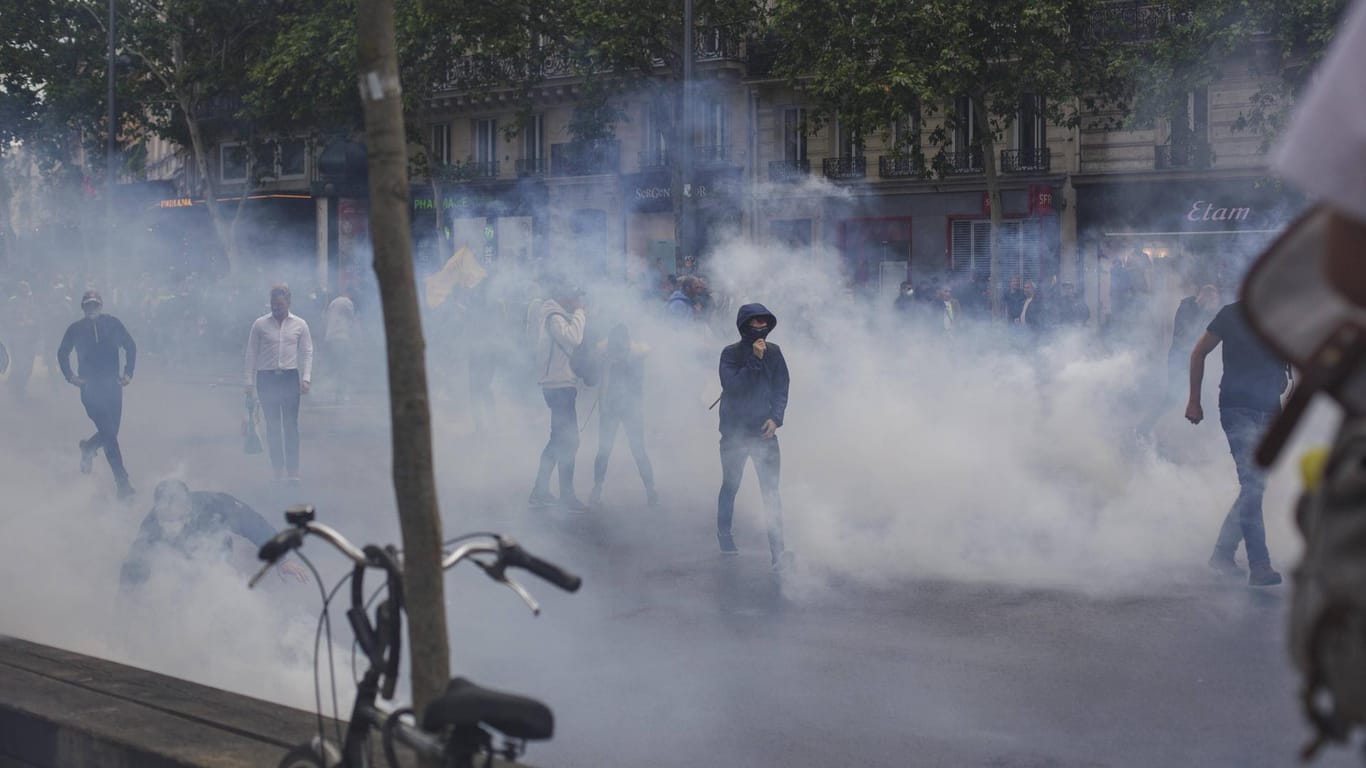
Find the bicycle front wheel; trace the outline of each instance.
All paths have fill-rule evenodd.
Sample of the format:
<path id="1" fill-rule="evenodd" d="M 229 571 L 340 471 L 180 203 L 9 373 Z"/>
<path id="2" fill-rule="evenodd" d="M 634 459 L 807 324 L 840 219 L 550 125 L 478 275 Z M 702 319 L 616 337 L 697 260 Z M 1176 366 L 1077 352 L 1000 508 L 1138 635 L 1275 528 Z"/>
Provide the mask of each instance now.
<path id="1" fill-rule="evenodd" d="M 323 760 L 314 749 L 312 745 L 299 745 L 284 756 L 278 765 L 278 768 L 327 768 Z"/>

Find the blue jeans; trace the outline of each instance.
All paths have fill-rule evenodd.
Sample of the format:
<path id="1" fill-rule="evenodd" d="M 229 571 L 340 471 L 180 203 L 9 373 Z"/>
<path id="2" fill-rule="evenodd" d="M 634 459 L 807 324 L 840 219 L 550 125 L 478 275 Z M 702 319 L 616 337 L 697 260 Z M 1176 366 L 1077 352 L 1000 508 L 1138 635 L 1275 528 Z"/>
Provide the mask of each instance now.
<path id="1" fill-rule="evenodd" d="M 1215 554 L 1232 559 L 1240 541 L 1244 543 L 1249 565 L 1260 563 L 1269 564 L 1269 554 L 1266 543 L 1262 504 L 1266 483 L 1264 472 L 1255 464 L 1254 453 L 1258 441 L 1275 417 L 1274 413 L 1239 407 L 1220 407 L 1220 419 L 1235 463 L 1240 489 L 1238 496 L 1222 524 L 1215 547 Z"/>
<path id="2" fill-rule="evenodd" d="M 729 539 L 731 535 L 734 505 L 746 464 L 752 460 L 758 480 L 767 518 L 767 532 L 772 556 L 776 562 L 784 550 L 781 496 L 779 490 L 781 463 L 780 446 L 776 437 L 765 440 L 756 435 L 727 434 L 721 437 L 720 450 L 723 474 L 723 483 L 718 496 L 717 528 L 719 537 Z"/>

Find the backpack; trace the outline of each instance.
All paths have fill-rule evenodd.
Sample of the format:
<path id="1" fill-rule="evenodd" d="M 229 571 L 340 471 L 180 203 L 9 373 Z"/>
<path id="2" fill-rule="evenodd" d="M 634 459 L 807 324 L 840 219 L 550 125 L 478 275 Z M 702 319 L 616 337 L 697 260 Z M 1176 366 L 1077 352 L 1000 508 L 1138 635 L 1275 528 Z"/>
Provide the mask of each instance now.
<path id="1" fill-rule="evenodd" d="M 1306 542 L 1301 560 L 1294 570 L 1290 607 L 1290 650 L 1294 663 L 1303 676 L 1302 706 L 1317 735 L 1302 754 L 1307 760 L 1327 741 L 1344 742 L 1355 728 L 1366 726 L 1366 417 L 1346 419 L 1325 462 L 1321 453 L 1308 455 L 1302 463 L 1306 488 L 1297 505 L 1296 522 Z"/>
<path id="2" fill-rule="evenodd" d="M 547 335 L 554 346 L 558 346 L 568 355 L 570 367 L 575 376 L 582 380 L 586 386 L 592 387 L 598 384 L 601 367 L 601 360 L 586 328 L 581 343 L 572 350 L 565 349 L 547 329 Z M 569 317 L 562 313 L 552 312 L 546 316 L 545 323 L 552 317 L 559 316 L 569 322 Z M 554 351 L 553 346 L 546 362 L 546 372 L 549 370 Z"/>

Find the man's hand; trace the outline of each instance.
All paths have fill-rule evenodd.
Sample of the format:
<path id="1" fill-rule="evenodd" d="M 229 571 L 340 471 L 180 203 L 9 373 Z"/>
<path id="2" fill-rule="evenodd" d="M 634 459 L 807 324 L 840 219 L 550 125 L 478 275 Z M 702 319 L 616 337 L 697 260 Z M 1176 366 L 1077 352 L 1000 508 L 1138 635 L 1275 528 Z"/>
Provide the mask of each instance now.
<path id="1" fill-rule="evenodd" d="M 120 382 L 121 386 L 125 387 L 129 385 L 132 380 L 131 376 L 126 375 L 120 378 Z"/>
<path id="2" fill-rule="evenodd" d="M 72 385 L 79 387 L 83 387 L 85 383 L 84 379 L 78 376 L 74 376 L 69 380 Z"/>
<path id="3" fill-rule="evenodd" d="M 301 394 L 307 395 L 310 390 L 310 381 L 301 381 L 300 386 L 300 390 Z"/>
<path id="4" fill-rule="evenodd" d="M 766 341 L 763 339 L 758 339 L 752 344 L 753 353 L 757 358 L 762 359 L 766 351 Z"/>
<path id="5" fill-rule="evenodd" d="M 1203 420 L 1204 416 L 1202 407 L 1199 401 L 1190 400 L 1186 408 L 1185 417 L 1193 424 L 1197 425 Z"/>
<path id="6" fill-rule="evenodd" d="M 771 439 L 775 436 L 778 426 L 775 420 L 771 419 L 767 419 L 764 423 L 761 433 L 761 438 L 766 440 Z"/>
<path id="7" fill-rule="evenodd" d="M 308 573 L 298 563 L 291 561 L 284 561 L 276 568 L 282 580 L 288 581 L 288 577 L 292 577 L 302 583 L 307 583 L 309 579 Z"/>

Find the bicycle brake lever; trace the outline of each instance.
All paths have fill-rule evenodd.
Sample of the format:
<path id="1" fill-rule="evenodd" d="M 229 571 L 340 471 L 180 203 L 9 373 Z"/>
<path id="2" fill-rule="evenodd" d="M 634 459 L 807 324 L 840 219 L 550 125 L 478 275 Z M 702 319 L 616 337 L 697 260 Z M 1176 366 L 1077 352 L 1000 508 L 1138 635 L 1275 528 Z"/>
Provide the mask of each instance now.
<path id="1" fill-rule="evenodd" d="M 532 612 L 534 616 L 539 616 L 540 611 L 540 607 L 537 601 L 518 583 L 508 578 L 504 577 L 498 581 L 514 591 L 519 596 Z"/>
<path id="2" fill-rule="evenodd" d="M 274 567 L 275 563 L 266 563 L 249 581 L 248 588 L 251 589 Z"/>

